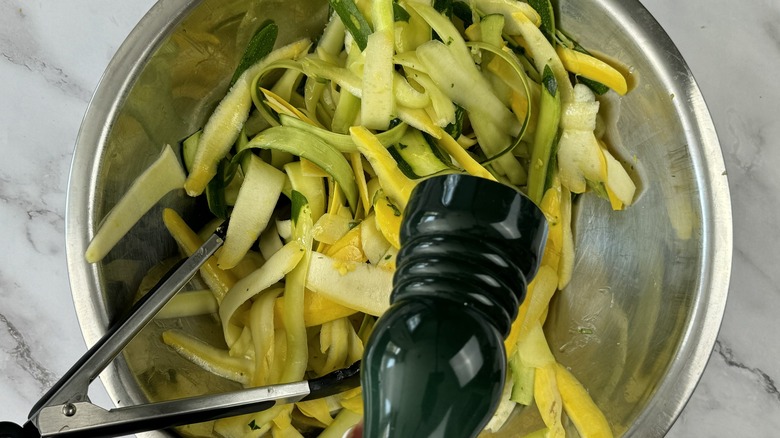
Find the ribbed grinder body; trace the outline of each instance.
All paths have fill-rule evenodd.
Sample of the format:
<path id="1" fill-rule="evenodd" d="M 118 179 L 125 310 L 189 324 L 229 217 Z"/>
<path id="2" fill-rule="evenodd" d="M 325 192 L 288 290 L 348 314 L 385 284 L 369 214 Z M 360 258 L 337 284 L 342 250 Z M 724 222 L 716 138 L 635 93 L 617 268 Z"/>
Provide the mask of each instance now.
<path id="1" fill-rule="evenodd" d="M 414 190 L 406 209 L 401 231 L 402 248 L 398 255 L 390 308 L 376 324 L 364 354 L 362 378 L 366 414 L 364 437 L 473 437 L 480 432 L 496 408 L 504 385 L 506 358 L 503 342 L 524 298 L 527 284 L 537 271 L 547 233 L 547 225 L 543 215 L 533 203 L 513 188 L 491 181 L 465 175 L 447 175 L 424 180 Z"/>

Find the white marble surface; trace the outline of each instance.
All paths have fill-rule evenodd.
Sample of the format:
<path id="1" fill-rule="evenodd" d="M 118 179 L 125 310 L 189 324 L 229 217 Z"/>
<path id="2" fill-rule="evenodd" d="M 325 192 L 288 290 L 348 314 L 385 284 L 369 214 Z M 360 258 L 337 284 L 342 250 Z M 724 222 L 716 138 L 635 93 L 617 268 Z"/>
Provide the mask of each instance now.
<path id="1" fill-rule="evenodd" d="M 64 212 L 68 170 L 79 123 L 101 74 L 118 46 L 154 0 L 103 2 L 87 0 L 0 0 L 0 231 L 0 420 L 23 421 L 34 402 L 85 350 L 71 301 L 64 256 Z M 720 136 L 732 192 L 735 243 L 731 291 L 722 329 L 714 352 L 697 390 L 668 437 L 773 436 L 780 434 L 780 394 L 776 382 L 780 377 L 780 343 L 775 338 L 777 316 L 780 312 L 780 282 L 778 234 L 780 207 L 776 194 L 780 189 L 780 149 L 776 149 L 780 135 L 780 90 L 775 77 L 780 68 L 780 2 L 769 0 L 736 3 L 724 0 L 645 0 L 647 6 L 678 46 L 698 80 Z M 93 385 L 94 400 L 104 405 L 111 403 L 99 385 Z"/>

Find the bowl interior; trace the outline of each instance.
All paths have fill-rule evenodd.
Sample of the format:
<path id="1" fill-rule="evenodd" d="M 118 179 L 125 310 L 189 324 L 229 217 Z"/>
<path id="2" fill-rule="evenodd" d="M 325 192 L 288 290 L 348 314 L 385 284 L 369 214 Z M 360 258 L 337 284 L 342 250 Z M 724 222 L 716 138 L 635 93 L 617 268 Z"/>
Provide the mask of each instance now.
<path id="1" fill-rule="evenodd" d="M 702 372 L 722 316 L 728 282 L 731 245 L 729 203 L 719 145 L 699 92 L 677 50 L 645 9 L 636 1 L 601 0 L 589 2 L 562 0 L 556 5 L 561 27 L 588 49 L 606 54 L 628 66 L 635 88 L 621 100 L 609 95 L 603 99 L 608 139 L 640 184 L 634 207 L 614 213 L 607 203 L 590 195 L 579 196 L 575 204 L 575 242 L 577 254 L 572 282 L 553 302 L 545 328 L 558 360 L 572 370 L 605 413 L 617 435 L 662 436 L 682 408 Z M 129 307 L 147 270 L 176 252 L 160 218 L 162 205 L 172 207 L 195 219 L 198 206 L 182 193 L 173 193 L 145 217 L 102 263 L 92 266 L 83 262 L 83 252 L 99 221 L 166 144 L 175 145 L 200 127 L 224 93 L 235 64 L 252 32 L 267 18 L 275 19 L 280 29 L 279 44 L 320 33 L 329 10 L 325 1 L 241 0 L 189 1 L 184 8 L 165 0 L 156 5 L 128 38 L 109 67 L 89 108 L 76 148 L 69 192 L 68 219 L 68 257 L 74 299 L 86 340 L 94 343 L 114 317 Z M 158 339 L 162 329 L 175 326 L 198 333 L 205 341 L 222 342 L 218 323 L 211 317 L 151 323 L 102 377 L 109 391 L 122 405 L 160 399 L 191 386 L 193 394 L 234 388 L 233 384 L 203 372 L 166 348 Z M 510 436 L 539 429 L 541 420 L 529 410 L 518 410 L 499 436 Z M 192 434 L 204 431 L 193 425 Z"/>

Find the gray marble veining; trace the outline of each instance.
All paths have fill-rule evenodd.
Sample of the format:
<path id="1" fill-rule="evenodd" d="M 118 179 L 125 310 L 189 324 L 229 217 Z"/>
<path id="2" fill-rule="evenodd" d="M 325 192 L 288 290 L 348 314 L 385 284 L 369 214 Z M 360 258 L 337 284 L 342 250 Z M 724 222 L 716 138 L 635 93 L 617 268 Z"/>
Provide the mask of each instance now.
<path id="1" fill-rule="evenodd" d="M 57 377 L 54 373 L 47 369 L 32 356 L 30 347 L 22 334 L 4 315 L 0 314 L 0 328 L 6 330 L 10 341 L 8 346 L 4 345 L 2 349 L 15 363 L 18 367 L 26 372 L 39 385 L 40 389 L 44 391 L 51 387 L 57 381 Z"/>
<path id="2" fill-rule="evenodd" d="M 34 403 L 85 350 L 70 298 L 64 250 L 64 215 L 68 173 L 77 131 L 90 97 L 107 63 L 127 34 L 151 5 L 152 1 L 97 3 L 85 0 L 61 2 L 0 0 L 0 202 L 0 415 L 3 420 L 23 421 Z M 92 385 L 93 398 L 104 407 L 112 403 L 98 385 Z"/>

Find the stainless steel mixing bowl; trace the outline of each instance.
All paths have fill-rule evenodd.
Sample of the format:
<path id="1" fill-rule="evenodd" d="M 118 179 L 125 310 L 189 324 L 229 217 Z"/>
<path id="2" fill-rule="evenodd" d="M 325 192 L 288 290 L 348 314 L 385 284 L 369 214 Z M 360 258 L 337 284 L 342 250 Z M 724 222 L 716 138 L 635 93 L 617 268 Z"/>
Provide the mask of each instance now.
<path id="1" fill-rule="evenodd" d="M 636 89 L 610 105 L 607 133 L 640 182 L 636 204 L 624 212 L 612 212 L 608 204 L 587 194 L 576 200 L 576 264 L 572 283 L 553 303 L 546 328 L 559 361 L 571 368 L 605 412 L 617 435 L 649 437 L 664 435 L 682 409 L 702 373 L 716 338 L 727 297 L 732 249 L 730 203 L 724 167 L 716 133 L 700 92 L 678 50 L 651 16 L 637 0 L 558 1 L 560 24 L 585 46 L 620 60 L 631 68 Z M 73 295 L 84 336 L 89 344 L 100 337 L 113 317 L 127 308 L 145 271 L 176 250 L 162 225 L 159 210 L 152 211 L 103 262 L 91 266 L 83 260 L 84 251 L 102 217 L 166 142 L 173 144 L 200 127 L 221 96 L 253 25 L 268 17 L 280 24 L 280 43 L 320 32 L 328 11 L 324 0 L 185 0 L 162 0 L 142 19 L 110 63 L 86 114 L 76 146 L 69 189 L 67 216 L 68 263 Z M 142 403 L 149 397 L 164 397 L 168 386 L 197 381 L 199 390 L 219 390 L 225 383 L 207 376 L 167 350 L 158 340 L 160 324 L 155 322 L 132 344 L 132 354 L 119 358 L 101 378 L 119 405 Z M 531 430 L 539 420 L 527 410 L 512 417 L 501 436 Z M 208 337 L 215 326 L 207 319 L 173 322 Z M 195 207 L 182 193 L 171 194 L 162 202 L 187 212 Z"/>

